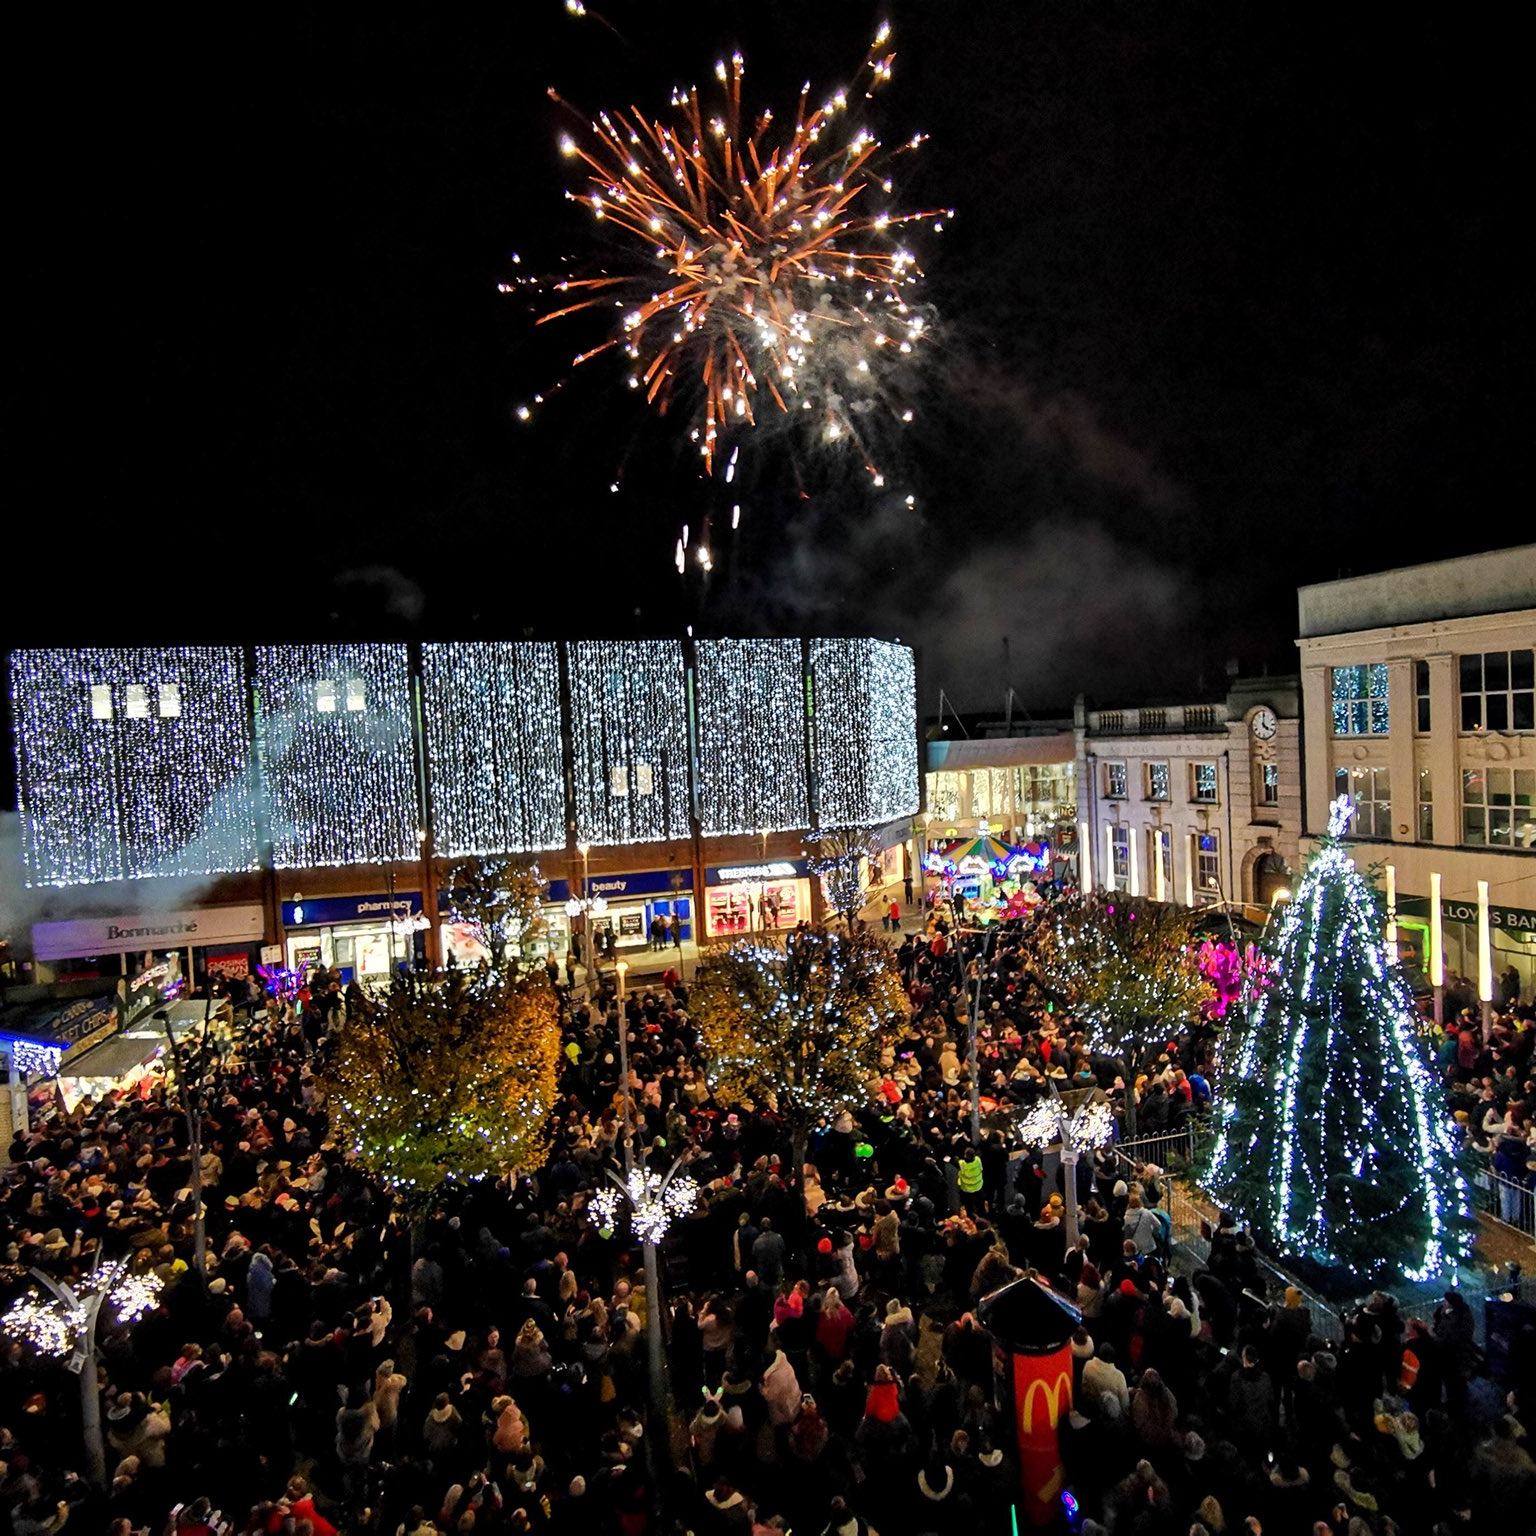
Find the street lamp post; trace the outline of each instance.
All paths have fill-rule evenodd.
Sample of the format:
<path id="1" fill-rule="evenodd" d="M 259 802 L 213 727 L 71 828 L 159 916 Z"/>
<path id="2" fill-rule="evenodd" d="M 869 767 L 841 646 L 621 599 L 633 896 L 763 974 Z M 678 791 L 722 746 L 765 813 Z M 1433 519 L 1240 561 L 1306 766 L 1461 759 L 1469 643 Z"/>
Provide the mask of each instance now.
<path id="1" fill-rule="evenodd" d="M 42 1354 L 65 1361 L 67 1370 L 79 1377 L 82 1431 L 89 1481 L 100 1490 L 107 1486 L 107 1470 L 100 1411 L 96 1332 L 104 1302 L 110 1302 L 120 1322 L 131 1323 L 154 1305 L 163 1284 L 153 1272 L 129 1274 L 127 1257 L 103 1267 L 99 1247 L 92 1270 L 75 1286 L 34 1268 L 29 1273 L 51 1299 L 38 1298 L 35 1293 L 19 1297 L 0 1321 L 0 1331 L 31 1343 Z"/>
<path id="2" fill-rule="evenodd" d="M 970 1082 L 970 1128 L 972 1145 L 980 1150 L 979 1072 L 978 1033 L 982 986 L 991 941 L 994 930 L 990 925 L 981 929 L 961 929 L 963 933 L 981 932 L 983 937 L 969 1022 L 967 1059 Z"/>
<path id="3" fill-rule="evenodd" d="M 1111 1134 L 1112 1113 L 1107 1102 L 1097 1090 L 1072 1112 L 1064 1103 L 1053 1080 L 1048 1079 L 1049 1097 L 1034 1104 L 1019 1123 L 1019 1134 L 1024 1143 L 1043 1149 L 1059 1143 L 1061 1151 L 1066 1242 L 1069 1250 L 1076 1246 L 1079 1236 L 1076 1178 L 1076 1168 L 1081 1151 L 1090 1151 L 1106 1142 Z"/>

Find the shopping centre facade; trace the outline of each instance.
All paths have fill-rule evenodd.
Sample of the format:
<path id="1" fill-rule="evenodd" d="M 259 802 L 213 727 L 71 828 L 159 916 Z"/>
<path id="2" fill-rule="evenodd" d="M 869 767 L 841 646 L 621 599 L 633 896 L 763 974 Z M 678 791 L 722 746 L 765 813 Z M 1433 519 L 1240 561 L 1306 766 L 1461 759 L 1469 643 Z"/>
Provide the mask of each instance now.
<path id="1" fill-rule="evenodd" d="M 875 639 L 701 639 L 632 641 L 391 643 L 50 649 L 13 652 L 10 679 L 25 880 L 51 908 L 29 935 L 39 979 L 174 950 L 200 970 L 324 960 L 351 974 L 385 974 L 411 951 L 428 963 L 477 958 L 470 935 L 450 921 L 452 869 L 466 857 L 534 859 L 546 881 L 546 944 L 563 955 L 572 927 L 610 928 L 619 949 L 648 945 L 653 921 L 677 919 L 684 940 L 723 938 L 771 915 L 781 927 L 821 912 L 802 840 L 811 827 L 870 826 L 884 850 L 871 878 L 901 878 L 919 796 L 915 666 L 910 647 Z"/>

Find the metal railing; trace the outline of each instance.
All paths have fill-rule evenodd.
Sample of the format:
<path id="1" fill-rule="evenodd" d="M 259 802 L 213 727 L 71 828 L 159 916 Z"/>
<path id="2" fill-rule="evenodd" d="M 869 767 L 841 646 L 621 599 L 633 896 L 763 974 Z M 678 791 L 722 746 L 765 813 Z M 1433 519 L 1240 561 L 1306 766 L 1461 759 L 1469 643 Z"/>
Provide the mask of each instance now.
<path id="1" fill-rule="evenodd" d="M 1473 1173 L 1472 1182 L 1478 1208 L 1494 1220 L 1536 1241 L 1536 1190 L 1496 1173 L 1490 1165 Z"/>

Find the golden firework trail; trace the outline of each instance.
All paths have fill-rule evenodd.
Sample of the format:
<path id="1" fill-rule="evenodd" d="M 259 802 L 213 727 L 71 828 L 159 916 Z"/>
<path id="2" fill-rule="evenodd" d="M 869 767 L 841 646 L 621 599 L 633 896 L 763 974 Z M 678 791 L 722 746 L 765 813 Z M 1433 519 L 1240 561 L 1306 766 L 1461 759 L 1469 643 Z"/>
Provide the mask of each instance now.
<path id="1" fill-rule="evenodd" d="M 804 426 L 814 440 L 853 448 L 877 487 L 884 483 L 872 446 L 889 427 L 913 419 L 900 388 L 931 328 L 915 294 L 922 270 L 899 236 L 909 224 L 940 230 L 953 210 L 893 211 L 893 161 L 918 149 L 926 136 L 918 133 L 888 151 L 859 117 L 861 104 L 892 77 L 889 23 L 880 26 L 856 80 L 813 108 L 807 82 L 786 130 L 777 126 L 771 109 L 750 118 L 743 107 L 744 60 L 739 53 L 714 65 L 720 105 L 707 114 L 697 87 L 673 91 L 669 118 L 652 120 L 637 108 L 601 112 L 582 132 L 561 135 L 560 150 L 587 172 L 579 189 L 567 192 L 616 238 L 608 270 L 541 284 L 556 296 L 540 325 L 589 310 L 614 309 L 614 334 L 572 359 L 575 367 L 615 350 L 628 361 L 628 384 L 661 413 L 685 408 L 707 472 L 713 470 L 724 438 L 784 422 Z M 516 414 L 528 421 L 534 408 L 523 404 Z"/>

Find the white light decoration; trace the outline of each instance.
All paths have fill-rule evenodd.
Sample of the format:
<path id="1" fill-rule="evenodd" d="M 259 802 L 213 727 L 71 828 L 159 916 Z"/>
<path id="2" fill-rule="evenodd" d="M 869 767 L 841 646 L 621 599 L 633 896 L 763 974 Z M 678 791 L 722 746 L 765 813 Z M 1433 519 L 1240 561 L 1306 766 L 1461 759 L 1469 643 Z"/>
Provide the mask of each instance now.
<path id="1" fill-rule="evenodd" d="M 58 1359 L 88 1345 L 87 1334 L 104 1304 L 121 1324 L 132 1324 L 155 1306 L 163 1288 L 163 1280 L 151 1271 L 130 1274 L 126 1258 L 91 1272 L 75 1285 L 66 1288 L 69 1298 L 29 1292 L 17 1298 L 0 1318 L 0 1331 L 26 1342 L 43 1355 Z"/>
<path id="2" fill-rule="evenodd" d="M 448 857 L 538 852 L 564 846 L 566 824 L 558 646 L 551 642 L 459 642 L 422 645 L 422 689 L 429 784 L 437 852 Z"/>
<path id="3" fill-rule="evenodd" d="M 1027 1146 L 1048 1147 L 1062 1141 L 1063 1124 L 1074 1146 L 1081 1151 L 1107 1144 L 1112 1134 L 1113 1118 L 1110 1106 L 1102 1101 L 1082 1104 L 1071 1116 L 1065 1116 L 1062 1107 L 1053 1096 L 1038 1101 L 1027 1110 L 1018 1123 L 1018 1136 Z"/>
<path id="4" fill-rule="evenodd" d="M 406 646 L 397 643 L 259 647 L 255 666 L 259 749 L 274 867 L 281 869 L 377 863 L 414 858 L 418 852 L 419 811 Z M 365 707 L 336 709 L 336 700 L 361 697 Z M 323 696 L 332 700 L 329 711 L 319 707 Z"/>
<path id="5" fill-rule="evenodd" d="M 1424 1280 L 1456 1267 L 1463 1256 L 1468 1198 L 1443 1090 L 1425 1055 L 1405 974 L 1387 956 L 1376 897 L 1340 841 L 1353 808 L 1343 796 L 1331 804 L 1329 826 L 1280 919 L 1266 986 L 1251 1007 L 1211 1157 L 1207 1187 L 1249 1220 L 1264 1240 L 1315 1263 L 1350 1268 L 1358 1281 Z"/>
<path id="6" fill-rule="evenodd" d="M 12 1070 L 24 1078 L 35 1076 L 51 1077 L 56 1075 L 64 1050 L 64 1046 L 18 1037 L 10 1039 L 4 1048 L 9 1052 Z"/>
<path id="7" fill-rule="evenodd" d="M 690 835 L 689 749 L 682 645 L 675 641 L 571 642 L 567 647 L 573 742 L 574 811 L 578 838 L 596 844 L 615 845 L 682 839 Z M 649 793 L 641 792 L 647 778 L 640 768 L 649 770 Z M 615 793 L 615 782 L 622 782 L 624 793 Z"/>
<path id="8" fill-rule="evenodd" d="M 914 654 L 908 646 L 869 639 L 819 639 L 810 641 L 810 674 L 816 823 L 820 826 L 876 825 L 916 813 L 919 797 Z"/>
<path id="9" fill-rule="evenodd" d="M 57 1359 L 70 1353 L 87 1320 L 84 1310 L 68 1308 L 58 1301 L 33 1294 L 18 1298 L 0 1319 L 0 1330 L 31 1345 L 38 1353 Z"/>
<path id="10" fill-rule="evenodd" d="M 658 1174 L 642 1167 L 630 1171 L 623 1183 L 610 1185 L 593 1196 L 589 1209 L 590 1217 L 601 1230 L 613 1230 L 620 1210 L 627 1203 L 634 1232 L 641 1242 L 660 1244 L 672 1222 L 688 1215 L 696 1206 L 699 1192 L 697 1183 L 691 1177 Z"/>
<path id="11" fill-rule="evenodd" d="M 752 640 L 701 640 L 697 642 L 696 693 L 700 818 L 705 836 L 794 829 L 809 825 L 805 735 L 805 693 L 799 641 L 756 639 Z"/>
<path id="12" fill-rule="evenodd" d="M 148 877 L 216 874 L 257 868 L 257 847 L 249 771 L 250 746 L 244 665 L 238 648 L 189 646 L 168 648 L 85 648 L 18 651 L 12 655 L 10 680 L 24 864 L 29 885 L 66 885 Z"/>

